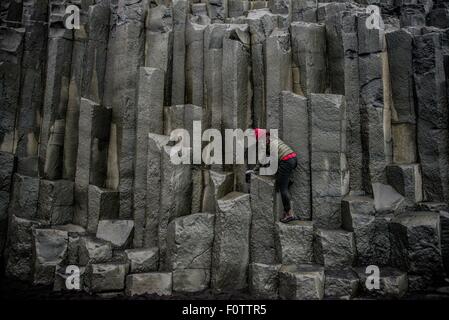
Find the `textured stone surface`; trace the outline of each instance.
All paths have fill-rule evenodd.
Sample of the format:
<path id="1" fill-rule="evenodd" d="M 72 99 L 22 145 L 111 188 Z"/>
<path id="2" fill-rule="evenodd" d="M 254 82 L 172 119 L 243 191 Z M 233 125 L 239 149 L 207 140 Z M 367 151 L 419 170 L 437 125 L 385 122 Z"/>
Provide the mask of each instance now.
<path id="1" fill-rule="evenodd" d="M 251 195 L 250 195 L 252 215 L 250 239 L 250 259 L 252 263 L 274 264 L 276 261 L 276 246 L 275 241 L 276 223 L 278 219 L 277 204 L 277 195 L 275 187 L 275 180 L 271 177 L 260 176 L 253 174 L 251 176 Z"/>
<path id="2" fill-rule="evenodd" d="M 212 255 L 212 274 L 211 283 L 213 289 L 220 290 L 231 290 L 242 289 L 247 286 L 247 271 L 249 260 L 249 240 L 251 213 L 249 195 L 237 192 L 233 192 L 218 200 L 218 211 L 215 218 L 215 234 Z"/>
<path id="3" fill-rule="evenodd" d="M 87 288 L 89 292 L 95 292 L 93 293 L 102 292 L 123 290 L 125 287 L 125 279 L 128 268 L 127 264 L 105 263 L 100 264 L 92 264 L 87 267 L 86 273 Z"/>
<path id="4" fill-rule="evenodd" d="M 202 291 L 208 288 L 210 281 L 210 269 L 177 269 L 173 271 L 173 291 L 177 292 L 188 293 L 193 293 Z"/>
<path id="5" fill-rule="evenodd" d="M 307 221 L 296 221 L 286 224 L 278 222 L 276 224 L 276 244 L 278 259 L 283 265 L 296 264 L 307 264 L 313 262 L 313 222 Z"/>
<path id="6" fill-rule="evenodd" d="M 356 254 L 356 248 L 353 233 L 342 230 L 334 230 L 316 229 L 314 235 L 314 253 L 316 262 L 322 264 L 326 267 L 332 268 L 351 267 L 354 262 Z"/>
<path id="7" fill-rule="evenodd" d="M 158 267 L 159 257 L 158 252 L 158 248 L 138 248 L 134 249 L 129 249 L 125 250 L 125 253 L 129 262 L 130 268 L 130 273 L 143 273 L 148 272 L 157 271 Z"/>
<path id="8" fill-rule="evenodd" d="M 324 295 L 324 268 L 316 265 L 284 265 L 279 271 L 279 294 L 281 299 L 304 300 L 321 300 Z"/>
<path id="9" fill-rule="evenodd" d="M 111 243 L 106 241 L 87 236 L 80 239 L 79 250 L 79 263 L 82 265 L 107 262 L 108 260 L 112 258 L 112 248 Z"/>
<path id="10" fill-rule="evenodd" d="M 441 275 L 443 267 L 441 252 L 440 227 L 440 214 L 432 212 L 406 212 L 392 220 L 392 234 L 393 238 L 392 243 L 392 263 L 408 271 L 412 274 L 416 274 L 424 276 L 431 279 L 433 278 L 438 279 Z"/>
<path id="11" fill-rule="evenodd" d="M 359 280 L 358 276 L 355 272 L 350 269 L 346 269 L 342 270 L 325 270 L 325 297 L 332 299 L 349 299 L 354 298 L 357 294 L 359 290 Z"/>
<path id="12" fill-rule="evenodd" d="M 96 237 L 110 242 L 114 248 L 122 249 L 127 247 L 131 243 L 134 229 L 134 221 L 130 220 L 100 220 L 98 226 Z"/>
<path id="13" fill-rule="evenodd" d="M 391 165 L 387 167 L 387 179 L 389 184 L 393 186 L 396 190 L 408 200 L 415 203 L 421 202 L 423 200 L 422 185 L 421 169 L 419 164 L 415 164 L 411 165 Z"/>
<path id="14" fill-rule="evenodd" d="M 167 234 L 167 265 L 170 270 L 181 269 L 210 269 L 212 246 L 214 238 L 214 215 L 206 213 L 199 213 L 177 218 L 169 224 Z"/>
<path id="15" fill-rule="evenodd" d="M 290 188 L 293 209 L 296 216 L 302 219 L 307 220 L 311 218 L 311 210 L 310 181 L 311 179 L 310 170 L 309 112 L 307 99 L 301 96 L 289 92 L 283 91 L 280 96 L 281 104 L 282 120 L 281 124 L 282 140 L 292 148 L 297 154 L 298 165 L 293 174 L 292 178 L 293 184 Z"/>
<path id="16" fill-rule="evenodd" d="M 249 267 L 249 289 L 251 294 L 259 298 L 270 299 L 278 299 L 279 281 L 279 270 L 282 266 L 278 264 L 269 265 L 260 263 L 251 263 Z"/>
<path id="17" fill-rule="evenodd" d="M 127 276 L 126 281 L 126 294 L 129 296 L 141 295 L 146 294 L 154 294 L 162 296 L 167 295 L 171 295 L 172 291 L 172 273 L 153 273 L 131 274 Z"/>

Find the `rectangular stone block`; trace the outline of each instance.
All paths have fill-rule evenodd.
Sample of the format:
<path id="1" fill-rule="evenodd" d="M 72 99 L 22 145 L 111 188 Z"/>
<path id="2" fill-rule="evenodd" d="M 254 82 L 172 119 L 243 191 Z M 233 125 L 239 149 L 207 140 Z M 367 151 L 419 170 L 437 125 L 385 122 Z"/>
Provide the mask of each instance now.
<path id="1" fill-rule="evenodd" d="M 88 213 L 88 191 L 90 184 L 94 185 L 103 186 L 106 180 L 108 151 L 107 148 L 109 141 L 109 128 L 111 116 L 111 110 L 83 97 L 81 101 L 79 123 L 79 142 L 77 156 L 77 162 L 75 178 L 75 211 L 74 222 L 84 227 L 87 227 Z"/>
<path id="2" fill-rule="evenodd" d="M 20 175 L 16 173 L 13 178 L 13 186 L 10 205 L 9 209 L 11 213 L 19 217 L 28 219 L 32 219 L 37 217 L 37 212 L 39 196 L 39 187 L 40 183 L 38 178 Z"/>
<path id="3" fill-rule="evenodd" d="M 305 22 L 313 22 L 311 23 L 317 22 L 317 8 L 318 8 L 316 0 L 292 0 L 290 8 L 291 8 L 291 18 L 292 22 L 304 21 Z"/>
<path id="4" fill-rule="evenodd" d="M 130 273 L 144 273 L 148 272 L 157 271 L 158 267 L 159 259 L 159 251 L 157 247 L 151 248 L 145 248 L 129 249 L 125 250 L 125 253 L 130 266 Z"/>
<path id="5" fill-rule="evenodd" d="M 148 147 L 147 180 L 146 184 L 147 188 L 146 201 L 145 224 L 143 242 L 144 247 L 153 247 L 158 246 L 158 242 L 159 236 L 158 237 L 159 216 L 161 208 L 161 176 L 162 178 L 161 165 L 163 148 L 168 142 L 170 137 L 151 133 L 148 136 Z"/>
<path id="6" fill-rule="evenodd" d="M 358 276 L 353 270 L 325 270 L 325 298 L 347 300 L 354 298 L 357 294 L 359 290 L 359 280 Z"/>
<path id="7" fill-rule="evenodd" d="M 63 156 L 65 121 L 68 99 L 71 64 L 73 41 L 72 31 L 56 28 L 50 28 L 48 37 L 46 80 L 44 102 L 42 112 L 42 121 L 39 144 L 39 175 L 49 179 L 59 179 L 62 177 L 63 165 Z"/>
<path id="8" fill-rule="evenodd" d="M 280 264 L 276 264 L 270 265 L 258 263 L 251 263 L 249 267 L 249 289 L 252 295 L 259 298 L 264 299 L 278 299 L 279 281 L 279 270 L 282 266 Z"/>
<path id="9" fill-rule="evenodd" d="M 72 181 L 66 180 L 57 180 L 53 181 L 47 180 L 40 180 L 39 192 L 38 209 L 37 217 L 48 222 L 53 225 L 60 224 L 70 223 L 73 217 L 73 195 L 74 185 Z"/>
<path id="10" fill-rule="evenodd" d="M 356 253 L 356 247 L 352 231 L 336 230 L 316 229 L 314 233 L 314 249 L 315 261 L 320 264 L 324 264 L 325 267 L 334 268 L 344 268 L 351 267 L 355 261 Z"/>
<path id="11" fill-rule="evenodd" d="M 167 265 L 170 271 L 181 269 L 202 269 L 209 270 L 211 265 L 211 256 L 214 237 L 214 215 L 207 213 L 197 213 L 177 218 L 170 222 L 167 232 Z"/>
<path id="12" fill-rule="evenodd" d="M 23 51 L 23 41 L 25 30 L 22 28 L 11 28 L 4 26 L 0 26 L 0 58 L 3 63 L 0 66 L 0 75 L 1 79 L 0 86 L 0 109 L 2 116 L 2 120 L 0 123 L 0 151 L 13 153 L 15 149 L 15 132 L 16 114 L 19 110 L 19 103 L 21 76 L 21 63 Z"/>
<path id="13" fill-rule="evenodd" d="M 88 236 L 85 236 L 80 239 L 79 248 L 79 261 L 80 265 L 85 266 L 89 264 L 102 263 L 109 261 L 112 257 L 112 248 L 111 243 L 103 240 Z"/>
<path id="14" fill-rule="evenodd" d="M 172 68 L 173 40 L 173 15 L 172 8 L 161 4 L 160 5 L 153 7 L 148 10 L 148 15 L 146 21 L 145 61 L 145 66 L 148 67 L 157 68 L 164 72 L 164 105 L 171 105 L 171 90 Z"/>
<path id="15" fill-rule="evenodd" d="M 210 279 L 210 269 L 177 269 L 173 271 L 173 291 L 181 293 L 195 293 L 203 291 L 209 287 Z"/>
<path id="16" fill-rule="evenodd" d="M 117 191 L 101 188 L 93 185 L 89 185 L 88 202 L 88 211 L 87 228 L 88 232 L 96 234 L 99 220 L 106 219 L 117 219 L 119 206 L 118 207 L 119 199 L 118 193 Z"/>
<path id="17" fill-rule="evenodd" d="M 413 203 L 417 203 L 423 201 L 422 184 L 421 168 L 419 164 L 414 164 L 410 165 L 389 165 L 387 168 L 387 177 L 388 183 L 394 187 L 397 191 L 407 199 Z"/>
<path id="18" fill-rule="evenodd" d="M 357 273 L 360 279 L 361 286 L 360 287 L 364 293 L 378 298 L 389 299 L 397 299 L 403 297 L 407 292 L 409 285 L 408 286 L 409 281 L 407 273 L 390 267 L 380 269 L 379 290 L 374 290 L 368 291 L 366 287 L 362 284 L 365 284 L 367 280 L 366 268 L 361 268 L 356 270 Z"/>
<path id="19" fill-rule="evenodd" d="M 399 164 L 411 164 L 417 162 L 417 155 L 416 132 L 416 124 L 410 124 L 404 123 L 402 124 L 392 124 L 393 153 L 393 162 Z"/>
<path id="20" fill-rule="evenodd" d="M 251 211 L 249 195 L 237 192 L 233 192 L 218 200 L 217 211 L 215 219 L 215 226 L 214 230 L 215 234 L 212 255 L 212 270 L 211 287 L 218 291 L 235 290 L 242 289 L 247 287 L 247 269 L 249 261 L 249 237 L 250 231 Z"/>
<path id="21" fill-rule="evenodd" d="M 297 221 L 286 224 L 278 222 L 276 224 L 276 250 L 279 262 L 284 265 L 301 264 L 309 264 L 314 261 L 313 252 L 313 222 L 309 221 Z"/>
<path id="22" fill-rule="evenodd" d="M 66 231 L 51 229 L 33 229 L 33 285 L 49 285 L 53 284 L 57 265 L 65 262 L 67 258 L 68 248 L 68 234 Z"/>
<path id="23" fill-rule="evenodd" d="M 282 129 L 281 91 L 288 91 L 292 90 L 292 69 L 291 65 L 292 57 L 290 38 L 289 32 L 275 29 L 265 41 L 264 51 L 265 53 L 266 79 L 265 83 L 266 87 L 266 129 L 279 129 L 282 136 Z"/>
<path id="24" fill-rule="evenodd" d="M 279 295 L 281 299 L 296 300 L 319 300 L 323 299 L 324 293 L 324 268 L 317 265 L 283 265 L 279 271 Z"/>
<path id="25" fill-rule="evenodd" d="M 142 247 L 144 234 L 146 212 L 146 208 L 148 161 L 148 133 L 154 133 L 161 134 L 163 130 L 163 96 L 164 74 L 160 69 L 141 67 L 139 70 L 139 87 L 137 93 L 137 115 L 136 134 L 135 165 L 134 192 L 133 207 L 134 211 L 133 216 L 135 223 L 134 247 Z"/>
<path id="26" fill-rule="evenodd" d="M 92 264 L 88 266 L 86 271 L 87 291 L 95 293 L 113 291 L 117 291 L 125 289 L 125 281 L 126 275 L 128 271 L 128 267 L 126 264 L 108 263 L 103 263 L 101 264 Z"/>
<path id="27" fill-rule="evenodd" d="M 171 104 L 183 104 L 185 96 L 185 66 L 186 44 L 186 29 L 187 15 L 189 7 L 189 2 L 185 0 L 175 0 L 173 3 L 173 42 L 172 81 Z"/>
<path id="28" fill-rule="evenodd" d="M 412 57 L 413 49 L 413 35 L 406 29 L 400 29 L 385 34 L 386 40 L 392 90 L 393 103 L 394 109 L 392 116 L 392 121 L 399 123 L 416 123 L 413 81 L 413 61 Z"/>
<path id="29" fill-rule="evenodd" d="M 134 228 L 134 220 L 100 220 L 98 226 L 96 236 L 99 239 L 107 241 L 111 243 L 114 249 L 124 249 L 129 247 L 132 240 Z"/>
<path id="30" fill-rule="evenodd" d="M 251 180 L 250 195 L 252 215 L 252 219 L 250 237 L 250 259 L 252 263 L 274 264 L 277 262 L 275 236 L 276 229 L 274 224 L 278 221 L 277 202 L 277 193 L 275 187 L 275 179 L 271 177 L 261 176 L 251 174 Z"/>
<path id="31" fill-rule="evenodd" d="M 172 272 L 168 273 L 151 273 L 131 274 L 127 276 L 126 281 L 126 295 L 131 296 L 149 294 L 153 294 L 161 296 L 168 295 L 172 295 Z"/>
<path id="32" fill-rule="evenodd" d="M 32 232 L 33 228 L 41 226 L 42 223 L 40 221 L 21 218 L 14 215 L 11 215 L 8 231 L 7 245 L 5 254 L 6 258 L 5 274 L 10 277 L 14 277 L 24 281 L 32 280 L 33 260 L 33 239 Z"/>
<path id="33" fill-rule="evenodd" d="M 306 96 L 312 93 L 324 93 L 326 86 L 326 45 L 325 26 L 320 24 L 301 22 L 295 22 L 291 24 L 292 50 L 292 55 L 294 68 L 299 68 L 300 88 L 294 92 Z"/>

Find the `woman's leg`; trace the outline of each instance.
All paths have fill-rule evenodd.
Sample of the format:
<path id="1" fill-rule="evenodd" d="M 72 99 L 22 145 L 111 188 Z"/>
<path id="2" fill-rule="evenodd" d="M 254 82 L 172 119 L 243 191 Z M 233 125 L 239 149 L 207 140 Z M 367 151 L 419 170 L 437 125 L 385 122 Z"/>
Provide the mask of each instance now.
<path id="1" fill-rule="evenodd" d="M 284 161 L 280 161 L 279 165 L 278 176 L 278 184 L 281 195 L 282 200 L 285 213 L 285 217 L 291 216 L 291 206 L 289 190 L 288 191 L 289 185 L 289 180 L 292 172 L 295 166 L 295 158 Z"/>

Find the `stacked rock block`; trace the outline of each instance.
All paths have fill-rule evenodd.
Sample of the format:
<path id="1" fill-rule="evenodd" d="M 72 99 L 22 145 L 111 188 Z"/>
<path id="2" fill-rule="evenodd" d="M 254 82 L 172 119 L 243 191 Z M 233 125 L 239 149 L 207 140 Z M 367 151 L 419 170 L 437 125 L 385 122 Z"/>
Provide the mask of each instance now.
<path id="1" fill-rule="evenodd" d="M 253 296 L 274 299 L 348 299 L 368 295 L 380 298 L 401 298 L 409 291 L 423 291 L 435 286 L 449 269 L 449 137 L 448 128 L 449 76 L 448 4 L 446 0 L 358 1 L 275 0 L 265 1 L 222 0 L 188 1 L 46 0 L 4 1 L 0 4 L 0 251 L 7 276 L 65 291 L 71 275 L 78 274 L 80 289 L 106 298 L 117 295 L 165 295 L 248 290 Z M 201 148 L 211 141 L 202 141 L 194 121 L 204 130 L 211 128 L 225 137 L 225 129 L 278 128 L 281 139 L 298 152 L 298 166 L 291 177 L 292 208 L 300 220 L 285 225 L 278 222 L 283 212 L 275 177 L 257 175 L 245 176 L 246 166 L 216 161 L 209 165 L 201 163 Z M 66 6 L 75 4 L 80 10 L 80 29 L 66 28 Z M 378 28 L 370 28 L 366 4 L 379 5 L 383 21 Z M 379 289 L 369 290 L 367 266 L 379 267 Z M 171 136 L 175 129 L 186 128 L 191 140 Z M 181 165 L 171 160 L 183 148 Z M 224 150 L 208 157 L 229 155 Z"/>

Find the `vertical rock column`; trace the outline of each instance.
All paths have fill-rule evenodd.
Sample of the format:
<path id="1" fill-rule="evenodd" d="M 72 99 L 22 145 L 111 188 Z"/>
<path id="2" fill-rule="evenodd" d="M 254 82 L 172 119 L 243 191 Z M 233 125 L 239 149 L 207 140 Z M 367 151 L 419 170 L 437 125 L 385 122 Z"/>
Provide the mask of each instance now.
<path id="1" fill-rule="evenodd" d="M 101 1 L 94 5 L 90 5 L 86 3 L 81 4 L 80 16 L 81 22 L 80 29 L 75 29 L 74 34 L 71 76 L 69 86 L 69 93 L 64 140 L 64 160 L 63 177 L 66 179 L 74 180 L 76 169 L 76 164 L 78 141 L 78 125 L 81 97 L 89 99 L 100 104 L 102 103 L 106 57 L 107 42 L 109 30 L 109 25 L 110 11 L 106 1 Z"/>
<path id="2" fill-rule="evenodd" d="M 205 104 L 205 113 L 203 114 L 206 118 L 211 128 L 221 130 L 222 126 L 222 107 L 223 103 L 222 86 L 222 71 L 223 49 L 223 39 L 226 28 L 226 24 L 209 24 L 204 31 L 204 92 L 206 97 L 204 102 Z"/>
<path id="3" fill-rule="evenodd" d="M 172 87 L 171 104 L 184 104 L 185 100 L 185 65 L 186 43 L 186 30 L 187 14 L 189 10 L 189 2 L 186 0 L 173 0 L 173 50 L 172 73 Z"/>
<path id="4" fill-rule="evenodd" d="M 13 154 L 5 152 L 0 152 L 0 217 L 0 259 L 4 258 L 3 257 L 3 252 L 6 240 L 7 231 L 8 225 L 8 208 L 10 200 L 10 194 L 12 190 L 12 185 L 11 185 L 14 166 L 14 158 Z"/>
<path id="5" fill-rule="evenodd" d="M 278 25 L 278 16 L 271 13 L 265 10 L 251 10 L 246 17 L 246 23 L 248 24 L 251 38 L 251 48 L 252 86 L 253 92 L 252 111 L 253 123 L 254 127 L 266 128 L 266 103 L 265 98 L 266 82 L 266 70 L 265 45 L 266 39 Z"/>
<path id="6" fill-rule="evenodd" d="M 0 58 L 2 62 L 0 65 L 0 110 L 2 115 L 0 122 L 0 151 L 15 153 L 16 135 L 15 129 L 16 119 L 16 115 L 19 108 L 19 104 L 21 77 L 21 64 L 23 47 L 24 29 L 4 27 L 0 27 Z"/>
<path id="7" fill-rule="evenodd" d="M 82 98 L 80 107 L 79 128 L 79 142 L 77 154 L 77 165 L 75 179 L 75 208 L 74 223 L 86 227 L 88 222 L 88 198 L 89 184 L 100 186 L 104 186 L 107 172 L 106 168 L 111 112 L 111 110 L 90 100 Z"/>
<path id="8" fill-rule="evenodd" d="M 147 176 L 149 159 L 148 158 L 148 134 L 151 133 L 161 134 L 163 130 L 163 109 L 164 87 L 164 73 L 159 69 L 153 68 L 141 67 L 139 70 L 139 80 L 137 96 L 137 118 L 136 141 L 135 166 L 134 195 L 134 217 L 135 229 L 133 241 L 136 248 L 142 247 L 143 241 L 146 211 L 147 183 Z"/>
<path id="9" fill-rule="evenodd" d="M 21 76 L 22 80 L 21 87 L 20 108 L 20 112 L 17 119 L 17 129 L 18 133 L 17 146 L 18 167 L 17 171 L 22 174 L 34 176 L 38 176 L 38 144 L 40 132 L 45 83 L 45 65 L 47 42 L 47 34 L 48 30 L 46 23 L 48 16 L 48 1 L 33 0 L 24 2 L 22 19 L 25 28 Z"/>
<path id="10" fill-rule="evenodd" d="M 310 132 L 308 102 L 306 98 L 286 91 L 281 93 L 281 103 L 282 121 L 283 141 L 297 152 L 298 165 L 292 176 L 293 183 L 290 187 L 290 191 L 294 213 L 303 220 L 309 220 L 311 217 L 311 182 L 310 159 Z"/>
<path id="11" fill-rule="evenodd" d="M 312 93 L 324 93 L 326 86 L 326 43 L 325 26 L 321 24 L 300 22 L 291 23 L 293 62 L 293 76 L 294 82 L 293 86 L 294 93 L 306 96 Z"/>
<path id="12" fill-rule="evenodd" d="M 419 35 L 414 38 L 414 45 L 413 54 L 415 89 L 417 102 L 417 130 L 418 152 L 422 167 L 424 197 L 429 201 L 447 201 L 449 198 L 448 182 L 449 176 L 448 142 L 449 144 L 448 131 L 448 104 L 446 92 L 446 83 L 441 42 L 441 34 L 438 32 L 432 32 L 423 35 Z"/>
<path id="13" fill-rule="evenodd" d="M 349 183 L 349 174 L 347 170 L 346 155 L 346 119 L 345 100 L 343 96 L 337 95 L 330 95 L 312 94 L 310 99 L 311 107 L 311 141 L 312 197 L 312 217 L 317 227 L 332 229 L 340 228 L 341 224 L 340 206 L 342 197 L 348 192 Z"/>
<path id="14" fill-rule="evenodd" d="M 195 16 L 190 16 L 187 21 L 186 30 L 186 103 L 190 103 L 202 107 L 204 106 L 204 31 L 207 26 L 200 24 L 200 18 Z"/>
<path id="15" fill-rule="evenodd" d="M 251 217 L 251 211 L 249 195 L 237 192 L 232 192 L 227 195 L 218 201 L 218 212 L 215 217 L 215 234 L 212 252 L 212 268 L 211 287 L 217 291 L 236 290 L 247 288 L 247 272 L 249 260 L 249 236 Z"/>
<path id="16" fill-rule="evenodd" d="M 223 129 L 239 129 L 246 130 L 249 124 L 251 100 L 250 75 L 250 54 L 249 31 L 247 25 L 231 25 L 227 31 L 223 43 L 223 62 L 222 66 L 223 92 Z M 246 191 L 245 169 L 243 165 L 234 165 L 234 169 L 236 185 L 236 190 L 241 191 Z"/>
<path id="17" fill-rule="evenodd" d="M 318 5 L 316 0 L 291 0 L 291 21 L 294 22 L 302 21 L 305 22 L 313 22 L 311 23 L 317 22 L 317 11 Z"/>
<path id="18" fill-rule="evenodd" d="M 73 39 L 73 35 L 72 31 L 64 28 L 59 28 L 57 22 L 54 22 L 54 27 L 50 26 L 47 55 L 46 84 L 42 123 L 39 148 L 39 167 L 40 175 L 48 179 L 58 179 L 62 177 L 63 163 L 63 150 L 65 127 L 65 122 L 69 92 L 69 84 L 70 80 Z M 57 15 L 57 12 L 52 11 L 50 19 Z"/>
<path id="19" fill-rule="evenodd" d="M 388 56 L 386 55 L 384 41 L 384 30 L 380 29 L 370 29 L 366 28 L 366 23 L 367 15 L 359 15 L 358 20 L 359 64 L 360 101 L 362 128 L 362 138 L 364 173 L 364 190 L 371 193 L 371 183 L 377 182 L 386 183 L 385 169 L 386 165 L 391 161 L 391 135 L 390 116 L 391 108 L 390 83 L 388 67 Z"/>
<path id="20" fill-rule="evenodd" d="M 354 191 L 363 190 L 362 173 L 362 156 L 361 124 L 360 103 L 359 67 L 358 48 L 357 23 L 357 19 L 356 15 L 350 12 L 344 12 L 342 19 L 342 36 L 344 55 L 344 83 L 346 103 L 347 117 L 348 122 L 347 131 L 348 150 L 352 151 L 347 153 L 348 167 L 350 173 L 350 189 Z"/>
<path id="21" fill-rule="evenodd" d="M 172 60 L 173 40 L 173 15 L 172 8 L 164 5 L 149 8 L 146 23 L 145 61 L 145 66 L 159 69 L 163 71 L 165 75 L 164 96 L 164 105 L 171 105 Z"/>
<path id="22" fill-rule="evenodd" d="M 108 159 L 108 176 L 107 187 L 120 191 L 120 218 L 130 218 L 132 214 L 134 167 L 133 157 L 135 153 L 136 125 L 136 113 L 137 107 L 136 96 L 138 67 L 144 65 L 145 37 L 144 26 L 147 7 L 147 1 L 136 1 L 130 4 L 120 1 L 113 14 L 108 51 L 108 66 L 105 79 L 106 84 L 104 102 L 106 106 L 112 106 L 112 115 L 111 134 Z"/>
<path id="23" fill-rule="evenodd" d="M 291 91 L 292 88 L 291 48 L 290 37 L 289 31 L 279 30 L 275 29 L 266 40 L 265 45 L 265 52 L 266 78 L 265 82 L 266 88 L 266 129 L 278 129 L 282 137 L 281 117 L 282 117 L 280 107 L 280 96 L 282 90 Z"/>

